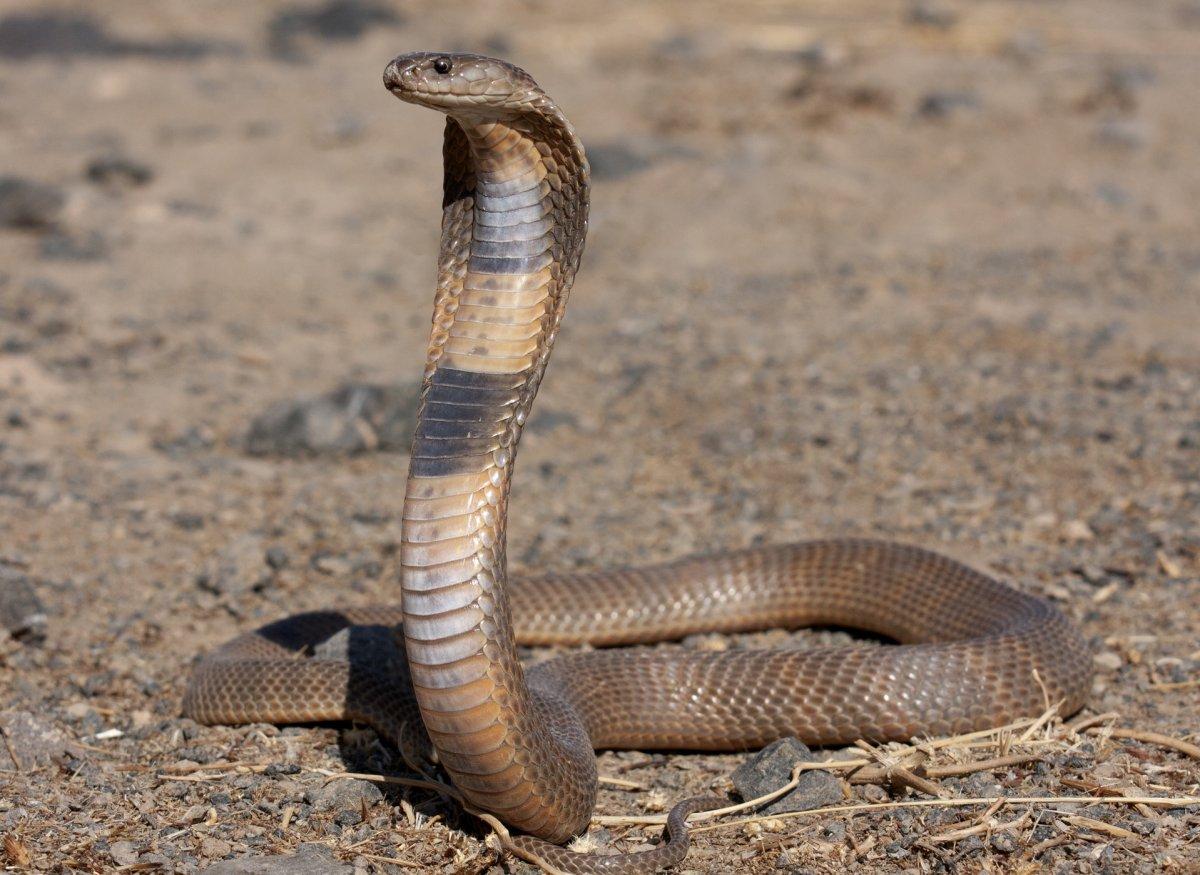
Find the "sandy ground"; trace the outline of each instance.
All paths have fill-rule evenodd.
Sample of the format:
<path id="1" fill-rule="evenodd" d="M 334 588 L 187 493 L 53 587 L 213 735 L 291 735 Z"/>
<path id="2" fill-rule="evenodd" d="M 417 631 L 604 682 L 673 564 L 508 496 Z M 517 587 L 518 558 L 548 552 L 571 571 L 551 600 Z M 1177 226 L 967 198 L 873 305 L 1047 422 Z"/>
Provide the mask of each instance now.
<path id="1" fill-rule="evenodd" d="M 300 609 L 394 598 L 406 457 L 360 422 L 361 453 L 247 452 L 250 424 L 272 405 L 360 382 L 411 390 L 423 360 L 438 224 L 441 118 L 397 104 L 378 84 L 383 64 L 399 51 L 438 47 L 497 53 L 527 67 L 573 119 L 595 163 L 591 240 L 557 352 L 523 446 L 509 539 L 513 570 L 601 567 L 808 537 L 867 533 L 938 548 L 1056 600 L 1095 642 L 1098 677 L 1089 713 L 1120 712 L 1118 724 L 1196 741 L 1200 635 L 1200 160 L 1200 6 L 1187 2 L 753 2 L 402 4 L 169 3 L 125 0 L 98 18 L 91 3 L 12 1 L 0 6 L 0 172 L 47 188 L 0 187 L 0 576 L 11 635 L 0 638 L 0 820 L 9 865 L 56 871 L 195 871 L 214 861 L 322 843 L 350 871 L 525 872 L 483 841 L 487 831 L 424 792 L 330 791 L 318 769 L 396 770 L 395 759 L 364 730 L 199 727 L 177 716 L 190 661 L 236 632 Z M 960 840 L 930 841 L 983 809 L 898 809 L 731 826 L 696 837 L 692 871 L 1196 871 L 1200 866 L 1200 807 L 1093 805 L 1009 805 L 987 829 Z M 1043 747 L 1043 762 L 947 783 L 955 794 L 1197 794 L 1197 762 L 1156 744 L 1084 735 Z M 600 769 L 637 785 L 603 790 L 600 813 L 642 814 L 696 789 L 724 791 L 741 756 L 607 754 Z M 598 842 L 629 850 L 657 832 L 612 826 Z M 846 785 L 852 800 L 904 799 L 904 791 Z"/>

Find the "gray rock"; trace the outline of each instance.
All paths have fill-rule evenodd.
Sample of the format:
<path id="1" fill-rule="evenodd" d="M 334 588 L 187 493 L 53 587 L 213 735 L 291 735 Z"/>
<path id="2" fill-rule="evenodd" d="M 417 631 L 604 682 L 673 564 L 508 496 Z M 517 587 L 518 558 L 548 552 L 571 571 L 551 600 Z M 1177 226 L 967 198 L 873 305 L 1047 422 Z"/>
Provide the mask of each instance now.
<path id="1" fill-rule="evenodd" d="M 1017 61 L 1024 63 L 1032 62 L 1045 53 L 1045 40 L 1039 32 L 1026 30 L 1014 33 L 1005 46 L 1005 53 Z"/>
<path id="2" fill-rule="evenodd" d="M 1114 118 L 1102 122 L 1096 132 L 1096 140 L 1103 145 L 1110 147 L 1131 150 L 1143 147 L 1148 143 L 1151 137 L 1150 128 L 1144 123 L 1134 119 L 1120 118 Z"/>
<path id="3" fill-rule="evenodd" d="M 270 571 L 266 562 L 262 538 L 254 534 L 243 534 L 236 538 L 212 560 L 196 579 L 197 586 L 218 595 L 236 594 L 261 586 L 270 579 Z"/>
<path id="4" fill-rule="evenodd" d="M 119 866 L 129 866 L 137 862 L 138 858 L 138 852 L 134 843 L 130 841 L 118 841 L 110 847 L 109 852 L 115 864 Z"/>
<path id="5" fill-rule="evenodd" d="M 655 137 L 637 137 L 596 143 L 589 147 L 588 156 L 593 178 L 604 181 L 620 179 L 636 174 L 663 160 L 686 159 L 696 156 L 692 149 L 670 139 Z"/>
<path id="6" fill-rule="evenodd" d="M 977 94 L 967 91 L 935 91 L 927 93 L 921 100 L 917 112 L 921 117 L 929 119 L 945 119 L 965 111 L 978 111 L 981 107 L 981 102 Z"/>
<path id="7" fill-rule="evenodd" d="M 118 154 L 113 154 L 96 158 L 89 162 L 86 169 L 86 176 L 89 181 L 115 189 L 136 187 L 147 183 L 153 179 L 154 173 L 148 165 Z"/>
<path id="8" fill-rule="evenodd" d="M 56 230 L 42 239 L 39 251 L 40 256 L 47 260 L 81 262 L 102 260 L 107 257 L 109 250 L 108 245 L 103 235 L 98 231 L 93 231 L 80 235 L 66 233 Z"/>
<path id="9" fill-rule="evenodd" d="M 27 229 L 45 229 L 54 225 L 65 202 L 65 197 L 61 189 L 55 186 L 14 176 L 2 176 L 0 180 L 0 226 Z"/>
<path id="10" fill-rule="evenodd" d="M 376 785 L 370 782 L 356 779 L 332 780 L 318 788 L 306 792 L 305 797 L 316 811 L 344 810 L 360 811 L 364 802 L 369 807 L 382 800 L 382 793 Z"/>
<path id="11" fill-rule="evenodd" d="M 268 25 L 268 47 L 272 55 L 279 59 L 296 62 L 305 58 L 301 45 L 304 37 L 326 41 L 352 41 L 379 26 L 397 27 L 405 20 L 396 10 L 387 5 L 369 0 L 329 0 L 314 7 L 305 5 L 285 8 L 276 14 Z"/>
<path id="12" fill-rule="evenodd" d="M 734 771 L 731 777 L 735 789 L 744 800 L 756 798 L 778 789 L 790 781 L 793 767 L 798 763 L 817 761 L 810 749 L 796 738 L 788 737 L 773 743 L 752 756 Z M 808 810 L 844 801 L 840 783 L 834 775 L 826 771 L 816 770 L 802 773 L 797 788 L 759 811 L 760 815 Z"/>
<path id="13" fill-rule="evenodd" d="M 848 53 L 844 48 L 837 44 L 822 40 L 817 40 L 799 49 L 795 54 L 795 58 L 809 71 L 830 71 L 847 61 Z"/>
<path id="14" fill-rule="evenodd" d="M 274 546 L 267 549 L 265 556 L 265 560 L 268 566 L 273 569 L 278 570 L 286 567 L 290 561 L 290 557 L 288 553 L 284 548 L 278 546 Z"/>
<path id="15" fill-rule="evenodd" d="M 3 737 L 3 743 L 0 747 L 0 769 L 13 768 L 24 771 L 50 764 L 64 754 L 78 755 L 80 749 L 64 734 L 55 727 L 27 711 L 2 711 L 0 715 L 0 733 Z M 8 766 L 9 755 L 12 759 L 12 764 Z"/>
<path id="16" fill-rule="evenodd" d="M 619 179 L 633 174 L 649 167 L 651 163 L 649 158 L 626 142 L 597 143 L 588 149 L 589 162 L 594 178 L 598 180 Z"/>
<path id="17" fill-rule="evenodd" d="M 338 861 L 330 848 L 319 844 L 303 844 L 293 855 L 281 856 L 247 857 L 239 859 L 221 861 L 202 870 L 207 875 L 338 875 L 342 873 L 349 875 L 354 871 L 352 866 Z"/>
<path id="18" fill-rule="evenodd" d="M 397 385 L 347 384 L 323 395 L 276 403 L 253 421 L 245 439 L 245 448 L 250 454 L 295 456 L 326 453 L 347 454 L 377 450 L 408 451 L 411 442 L 420 390 L 414 383 Z"/>
<path id="19" fill-rule="evenodd" d="M 954 9 L 949 6 L 935 0 L 919 0 L 910 6 L 907 17 L 909 22 L 915 25 L 947 30 L 953 27 L 958 21 L 958 15 Z"/>
<path id="20" fill-rule="evenodd" d="M 77 62 L 81 59 L 93 57 L 143 57 L 167 60 L 189 60 L 215 53 L 230 54 L 236 52 L 234 44 L 212 41 L 171 38 L 160 41 L 127 40 L 110 34 L 105 25 L 92 15 L 53 11 L 49 12 L 29 11 L 9 14 L 0 19 L 0 58 L 21 62 L 43 57 L 59 58 Z"/>
<path id="21" fill-rule="evenodd" d="M 993 775 L 986 772 L 977 772 L 967 777 L 962 781 L 965 792 L 977 797 L 995 797 L 1003 794 L 1002 788 Z"/>
<path id="22" fill-rule="evenodd" d="M 994 834 L 989 841 L 994 851 L 1004 854 L 1010 854 L 1016 851 L 1020 846 L 1016 838 L 1011 834 L 1007 832 Z"/>
<path id="23" fill-rule="evenodd" d="M 43 607 L 34 589 L 32 579 L 11 567 L 0 565 L 0 626 L 16 639 L 37 641 L 44 637 L 47 618 Z"/>

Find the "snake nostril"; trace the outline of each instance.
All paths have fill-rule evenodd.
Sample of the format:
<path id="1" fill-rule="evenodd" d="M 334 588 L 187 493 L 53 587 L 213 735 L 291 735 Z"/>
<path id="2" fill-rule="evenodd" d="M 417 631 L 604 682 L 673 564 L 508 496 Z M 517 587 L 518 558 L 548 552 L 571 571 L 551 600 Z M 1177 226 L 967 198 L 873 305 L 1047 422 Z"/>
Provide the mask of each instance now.
<path id="1" fill-rule="evenodd" d="M 399 88 L 401 79 L 401 71 L 396 61 L 391 61 L 385 68 L 383 75 L 383 83 L 389 91 L 394 91 Z"/>
<path id="2" fill-rule="evenodd" d="M 401 56 L 392 60 L 385 68 L 383 75 L 383 83 L 388 90 L 397 93 L 405 90 L 406 82 L 411 86 L 411 81 L 414 73 L 420 67 L 420 62 L 414 60 L 409 56 Z"/>

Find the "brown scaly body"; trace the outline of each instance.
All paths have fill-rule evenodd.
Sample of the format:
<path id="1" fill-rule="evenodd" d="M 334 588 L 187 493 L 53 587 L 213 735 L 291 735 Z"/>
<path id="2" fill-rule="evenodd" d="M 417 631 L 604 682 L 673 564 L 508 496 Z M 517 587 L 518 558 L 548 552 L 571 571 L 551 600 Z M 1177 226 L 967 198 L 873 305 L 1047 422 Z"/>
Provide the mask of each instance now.
<path id="1" fill-rule="evenodd" d="M 582 251 L 587 224 L 588 170 L 582 147 L 565 116 L 523 70 L 476 55 L 416 54 L 399 57 L 388 66 L 384 82 L 399 98 L 447 113 L 443 230 L 432 332 L 405 503 L 402 566 L 403 609 L 370 608 L 297 616 L 236 639 L 200 663 L 185 697 L 184 712 L 203 723 L 356 719 L 371 724 L 410 752 L 432 751 L 466 801 L 524 833 L 511 841 L 512 850 L 561 871 L 636 873 L 679 861 L 687 851 L 685 815 L 707 803 L 689 801 L 673 812 L 669 841 L 652 851 L 619 857 L 583 857 L 556 846 L 587 827 L 597 791 L 593 747 L 748 749 L 788 734 L 819 744 L 982 729 L 1040 709 L 1046 693 L 1072 711 L 1082 706 L 1091 675 L 1085 642 L 1054 607 L 944 557 L 914 547 L 875 541 L 821 541 L 686 560 L 654 568 L 506 581 L 505 544 L 507 498 L 519 437 L 547 363 Z M 637 643 L 705 631 L 733 631 L 816 623 L 852 626 L 894 637 L 901 645 L 889 648 L 682 654 L 601 651 L 568 656 L 524 670 L 515 643 Z M 402 633 L 407 657 L 384 660 L 356 651 L 381 637 L 374 625 Z M 349 654 L 296 658 L 349 626 Z"/>

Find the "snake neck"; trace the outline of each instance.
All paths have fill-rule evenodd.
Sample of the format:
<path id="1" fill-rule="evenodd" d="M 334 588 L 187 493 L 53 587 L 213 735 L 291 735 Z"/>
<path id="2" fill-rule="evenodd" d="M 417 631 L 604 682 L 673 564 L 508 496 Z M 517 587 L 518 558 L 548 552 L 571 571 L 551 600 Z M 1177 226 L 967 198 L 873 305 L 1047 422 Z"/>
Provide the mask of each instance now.
<path id="1" fill-rule="evenodd" d="M 405 503 L 402 560 L 404 634 L 418 705 L 440 760 L 466 798 L 517 828 L 559 840 L 586 824 L 591 802 L 566 825 L 550 808 L 554 784 L 571 777 L 552 774 L 563 769 L 595 770 L 590 746 L 574 724 L 552 733 L 537 717 L 546 707 L 528 692 L 517 656 L 506 588 L 505 538 L 508 491 L 519 438 L 549 355 L 583 245 L 587 202 L 587 164 L 572 130 L 556 110 L 502 122 L 449 118 L 445 137 L 446 189 L 438 287 L 421 407 L 413 445 Z M 564 734 L 571 748 L 542 763 Z M 582 745 L 587 763 L 578 762 Z"/>

